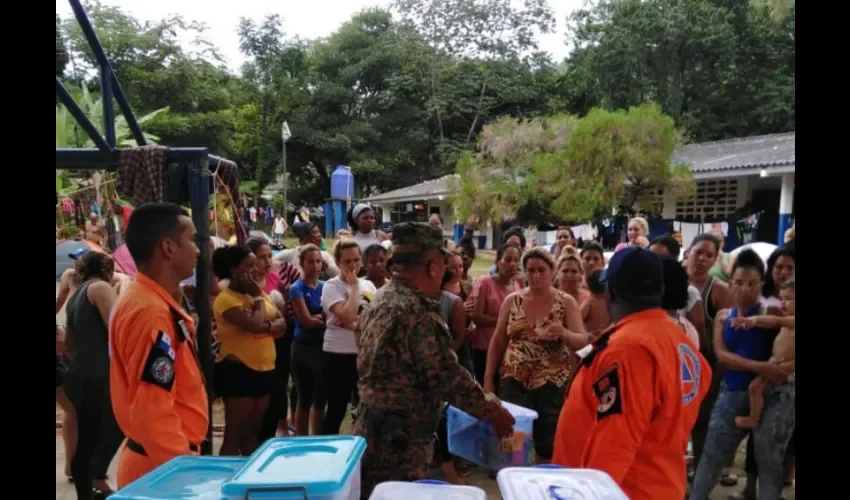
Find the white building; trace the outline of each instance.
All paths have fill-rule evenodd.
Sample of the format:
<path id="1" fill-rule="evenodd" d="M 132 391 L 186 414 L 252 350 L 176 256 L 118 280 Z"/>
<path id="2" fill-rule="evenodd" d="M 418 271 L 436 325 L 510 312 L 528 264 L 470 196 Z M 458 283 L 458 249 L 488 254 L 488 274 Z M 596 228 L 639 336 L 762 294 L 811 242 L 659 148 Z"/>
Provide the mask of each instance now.
<path id="1" fill-rule="evenodd" d="M 659 199 L 660 215 L 663 220 L 670 221 L 676 220 L 707 221 L 731 217 L 736 210 L 749 204 L 748 213 L 761 213 L 755 240 L 781 243 L 785 230 L 790 227 L 794 209 L 795 162 L 795 132 L 688 145 L 674 155 L 674 163 L 688 163 L 696 184 L 695 196 L 685 200 L 677 200 L 671 195 L 660 194 Z M 382 222 L 425 220 L 433 213 L 439 213 L 443 218 L 447 238 L 457 232 L 464 221 L 457 221 L 448 198 L 452 195 L 450 179 L 456 176 L 451 175 L 370 197 L 363 201 L 382 207 Z M 475 235 L 485 237 L 485 248 L 494 248 L 492 226 Z"/>

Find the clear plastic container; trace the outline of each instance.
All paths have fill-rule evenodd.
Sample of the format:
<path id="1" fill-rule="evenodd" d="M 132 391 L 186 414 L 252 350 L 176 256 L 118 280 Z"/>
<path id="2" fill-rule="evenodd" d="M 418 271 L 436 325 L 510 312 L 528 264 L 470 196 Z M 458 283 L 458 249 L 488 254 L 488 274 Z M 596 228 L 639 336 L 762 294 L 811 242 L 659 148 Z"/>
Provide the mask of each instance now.
<path id="1" fill-rule="evenodd" d="M 221 500 L 282 500 L 286 499 L 313 500 L 359 500 L 361 485 L 361 458 L 366 449 L 366 441 L 360 436 L 316 436 L 312 437 L 280 438 L 268 440 L 250 457 L 244 467 L 221 487 Z"/>
<path id="2" fill-rule="evenodd" d="M 513 467 L 502 469 L 497 476 L 497 481 L 503 500 L 629 500 L 625 494 L 608 474 L 602 471 L 587 469 L 569 469 L 556 466 L 537 466 L 535 467 Z"/>
<path id="3" fill-rule="evenodd" d="M 441 481 L 427 480 L 411 482 L 386 482 L 378 484 L 369 498 L 371 500 L 487 500 L 487 495 L 485 491 L 477 487 L 452 485 Z"/>
<path id="4" fill-rule="evenodd" d="M 180 456 L 169 461 L 142 477 L 131 483 L 109 497 L 113 500 L 221 500 L 221 486 L 238 472 L 247 462 L 247 458 L 237 457 Z"/>
<path id="5" fill-rule="evenodd" d="M 503 439 L 497 438 L 489 422 L 478 420 L 474 417 L 452 406 L 447 407 L 448 446 L 450 453 L 491 470 L 498 470 L 505 467 L 527 465 L 532 443 L 533 422 L 539 417 L 536 411 L 505 402 L 501 404 L 515 417 L 514 436 Z"/>

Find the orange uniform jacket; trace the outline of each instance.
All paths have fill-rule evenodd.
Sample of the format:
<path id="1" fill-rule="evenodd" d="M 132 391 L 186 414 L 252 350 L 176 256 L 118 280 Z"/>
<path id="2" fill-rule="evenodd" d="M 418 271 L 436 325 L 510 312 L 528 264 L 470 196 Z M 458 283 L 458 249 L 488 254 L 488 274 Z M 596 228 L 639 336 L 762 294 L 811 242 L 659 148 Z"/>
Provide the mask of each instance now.
<path id="1" fill-rule="evenodd" d="M 140 272 L 114 308 L 109 327 L 110 355 L 110 391 L 112 404 L 117 422 L 129 441 L 133 441 L 143 448 L 144 454 L 132 450 L 131 442 L 122 450 L 117 479 L 120 488 L 178 455 L 196 454 L 206 437 L 209 420 L 207 394 L 197 355 L 193 321 L 163 288 Z"/>
<path id="2" fill-rule="evenodd" d="M 561 412 L 555 438 L 553 462 L 566 467 L 595 469 L 608 472 L 632 500 L 682 499 L 686 491 L 686 469 L 685 454 L 690 432 L 696 420 L 700 404 L 711 383 L 711 369 L 694 344 L 685 335 L 680 327 L 661 309 L 652 309 L 629 315 L 599 338 L 575 375 Z"/>

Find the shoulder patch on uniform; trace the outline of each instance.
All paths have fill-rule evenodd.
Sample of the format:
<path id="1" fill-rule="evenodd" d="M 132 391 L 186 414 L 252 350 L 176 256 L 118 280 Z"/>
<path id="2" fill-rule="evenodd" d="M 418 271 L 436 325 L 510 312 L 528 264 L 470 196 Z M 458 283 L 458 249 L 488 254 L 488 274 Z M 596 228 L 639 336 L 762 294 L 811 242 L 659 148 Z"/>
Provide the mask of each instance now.
<path id="1" fill-rule="evenodd" d="M 598 400 L 597 413 L 597 420 L 615 414 L 622 414 L 622 397 L 619 376 L 619 368 L 615 366 L 604 373 L 594 382 L 593 387 L 594 392 Z"/>
<path id="2" fill-rule="evenodd" d="M 699 358 L 689 345 L 681 343 L 677 346 L 681 365 L 681 379 L 683 399 L 683 405 L 687 406 L 695 399 L 699 391 L 701 379 L 701 366 Z"/>
<path id="3" fill-rule="evenodd" d="M 159 331 L 157 336 L 150 349 L 141 376 L 141 381 L 153 384 L 162 388 L 168 391 L 172 390 L 174 378 L 174 361 L 176 357 L 176 353 L 171 344 L 171 339 L 169 335 L 163 331 Z"/>

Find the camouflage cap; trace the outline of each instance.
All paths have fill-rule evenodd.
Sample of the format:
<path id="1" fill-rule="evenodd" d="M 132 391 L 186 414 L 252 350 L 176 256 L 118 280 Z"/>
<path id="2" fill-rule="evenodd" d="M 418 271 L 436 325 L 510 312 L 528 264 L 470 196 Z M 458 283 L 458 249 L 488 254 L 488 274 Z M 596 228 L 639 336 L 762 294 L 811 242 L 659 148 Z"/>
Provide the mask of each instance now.
<path id="1" fill-rule="evenodd" d="M 392 253 L 394 262 L 405 260 L 405 256 L 411 256 L 418 255 L 431 250 L 438 250 L 445 253 L 445 248 L 443 242 L 443 235 L 441 231 L 427 223 L 419 222 L 405 222 L 394 226 L 392 236 Z"/>

